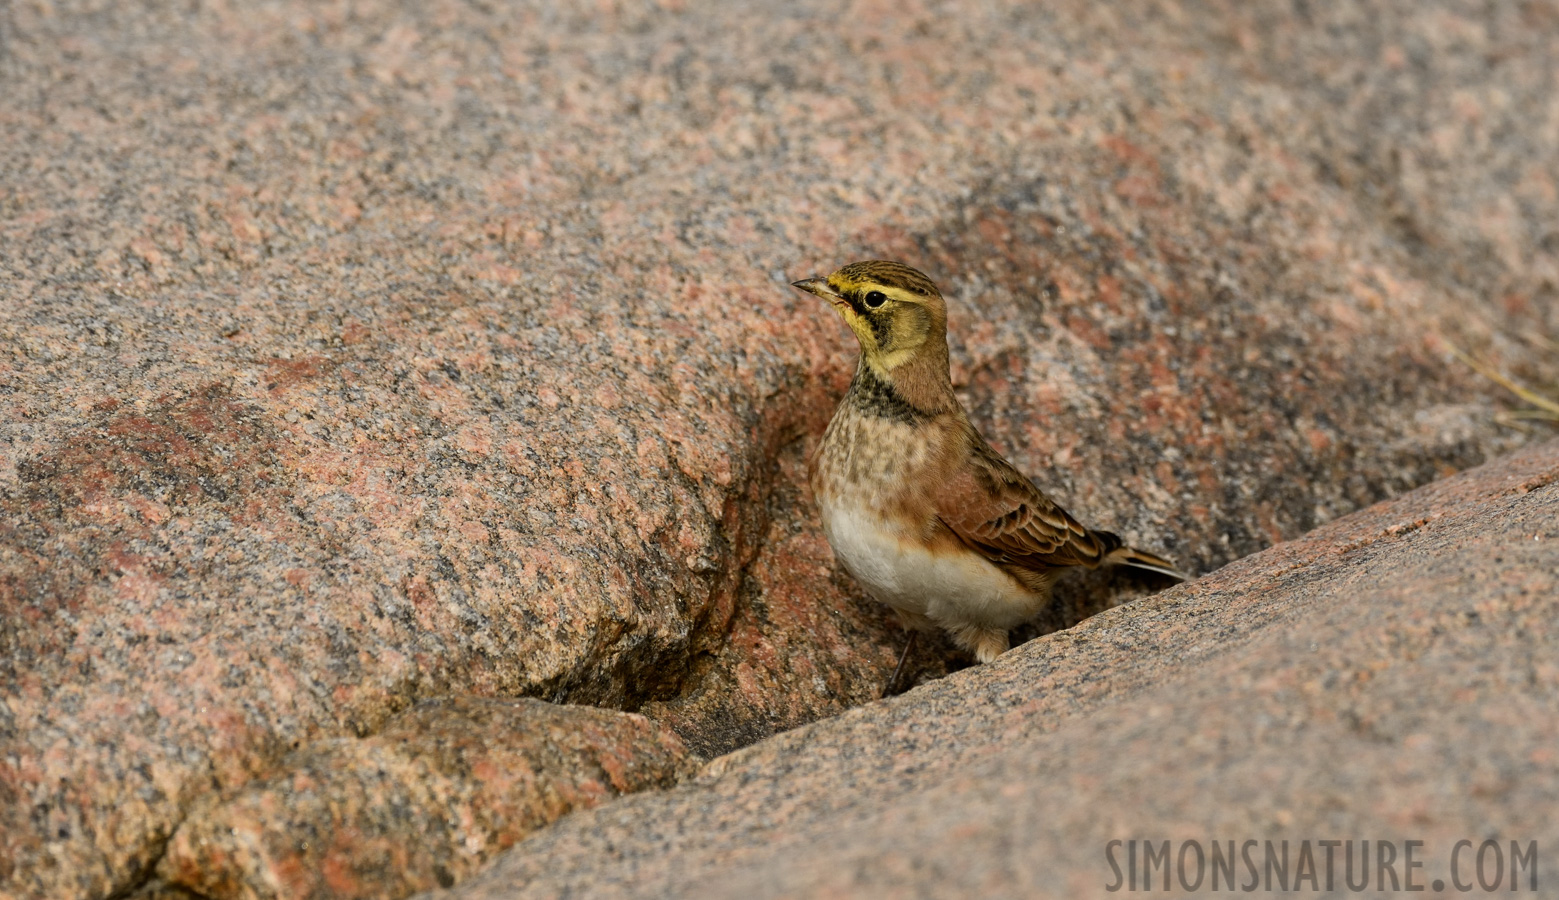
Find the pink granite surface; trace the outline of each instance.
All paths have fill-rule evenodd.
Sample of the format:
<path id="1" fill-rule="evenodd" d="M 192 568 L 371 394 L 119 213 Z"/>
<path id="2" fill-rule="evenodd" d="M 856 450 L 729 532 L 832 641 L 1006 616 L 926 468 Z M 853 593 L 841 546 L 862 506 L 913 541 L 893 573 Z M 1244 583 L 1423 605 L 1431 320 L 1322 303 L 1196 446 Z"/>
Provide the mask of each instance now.
<path id="1" fill-rule="evenodd" d="M 815 898 L 1108 897 L 1150 892 L 1208 895 L 1208 868 L 1198 894 L 1180 888 L 1197 877 L 1193 856 L 1180 868 L 1180 846 L 1255 842 L 1256 881 L 1242 859 L 1234 868 L 1243 893 L 1339 896 L 1362 872 L 1337 850 L 1327 890 L 1323 840 L 1348 841 L 1361 862 L 1360 841 L 1392 843 L 1399 890 L 1411 875 L 1423 896 L 1511 896 L 1512 840 L 1525 855 L 1516 896 L 1552 896 L 1559 792 L 1559 441 L 1553 441 L 1350 516 L 1189 583 L 1021 646 L 993 664 L 967 669 L 898 697 L 780 735 L 711 762 L 697 778 L 672 791 L 637 795 L 565 820 L 525 842 L 441 900 L 573 897 Z M 1504 858 L 1498 893 L 1477 890 L 1476 848 L 1495 840 Z M 1288 845 L 1284 874 L 1266 873 L 1266 841 Z M 1141 848 L 1171 842 L 1175 861 L 1148 869 Z M 1368 896 L 1397 896 L 1377 868 L 1372 854 Z M 1127 891 L 1128 841 L 1136 841 L 1135 892 Z M 1421 841 L 1414 872 L 1405 869 L 1406 841 Z M 1452 871 L 1452 856 L 1460 839 L 1474 842 Z M 1298 861 L 1307 840 L 1312 858 L 1307 882 Z M 1497 880 L 1489 856 L 1483 883 Z"/>
<path id="2" fill-rule="evenodd" d="M 318 740 L 284 759 L 275 776 L 250 782 L 232 798 L 209 797 L 190 812 L 157 866 L 164 883 L 207 897 L 336 897 L 403 896 L 420 889 L 451 886 L 536 829 L 575 809 L 589 808 L 622 794 L 669 785 L 695 768 L 680 739 L 639 715 L 577 706 L 559 706 L 532 699 L 508 700 L 466 698 L 423 702 L 399 716 L 373 737 Z"/>
<path id="3" fill-rule="evenodd" d="M 0 9 L 0 743 L 0 896 L 107 897 L 146 881 L 192 809 L 286 774 L 286 760 L 315 742 L 376 735 L 399 712 L 428 697 L 534 697 L 653 714 L 703 753 L 719 752 L 869 700 L 891 665 L 901 635 L 833 566 L 798 482 L 802 459 L 848 379 L 851 347 L 829 312 L 783 285 L 859 257 L 897 256 L 932 273 L 951 299 L 955 382 L 991 440 L 1075 512 L 1201 572 L 1531 440 L 1493 421 L 1502 396 L 1447 355 L 1441 334 L 1533 382 L 1556 381 L 1553 357 L 1521 336 L 1558 332 L 1556 5 L 1389 2 L 1253 12 L 1241 4 L 804 4 L 299 3 L 152 5 L 28 1 Z M 1143 592 L 1143 585 L 1087 579 L 1067 588 L 1045 631 Z M 921 679 L 963 664 L 931 647 L 916 663 Z"/>

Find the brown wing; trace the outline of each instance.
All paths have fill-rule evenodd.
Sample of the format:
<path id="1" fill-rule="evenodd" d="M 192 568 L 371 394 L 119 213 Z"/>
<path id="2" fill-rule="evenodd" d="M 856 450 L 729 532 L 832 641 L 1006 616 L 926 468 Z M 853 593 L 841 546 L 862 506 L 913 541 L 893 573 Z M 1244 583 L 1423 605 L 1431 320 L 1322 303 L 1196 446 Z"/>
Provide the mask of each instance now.
<path id="1" fill-rule="evenodd" d="M 934 498 L 939 519 L 964 542 L 996 563 L 1040 570 L 1066 566 L 1096 566 L 1121 543 L 1113 534 L 1088 530 L 1036 488 L 1028 479 L 1003 459 L 980 438 L 976 437 L 969 462 L 958 475 L 943 484 Z"/>

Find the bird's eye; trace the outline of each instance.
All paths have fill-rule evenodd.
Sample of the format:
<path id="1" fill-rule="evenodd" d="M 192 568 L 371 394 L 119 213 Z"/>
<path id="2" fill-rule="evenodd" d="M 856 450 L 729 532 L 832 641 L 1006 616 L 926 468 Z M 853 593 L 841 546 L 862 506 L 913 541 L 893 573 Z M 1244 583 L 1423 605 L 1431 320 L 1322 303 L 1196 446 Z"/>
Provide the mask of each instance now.
<path id="1" fill-rule="evenodd" d="M 867 306 L 874 309 L 881 307 L 886 301 L 886 295 L 880 291 L 872 291 L 865 294 L 864 301 Z"/>

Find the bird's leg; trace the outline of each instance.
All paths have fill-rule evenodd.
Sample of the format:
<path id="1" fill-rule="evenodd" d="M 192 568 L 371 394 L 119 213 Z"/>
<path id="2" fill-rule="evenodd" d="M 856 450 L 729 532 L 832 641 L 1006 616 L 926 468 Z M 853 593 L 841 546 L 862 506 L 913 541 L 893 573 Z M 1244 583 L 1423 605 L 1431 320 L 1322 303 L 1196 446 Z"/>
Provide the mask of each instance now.
<path id="1" fill-rule="evenodd" d="M 905 663 L 916 641 L 918 630 L 910 629 L 908 633 L 908 637 L 894 670 L 883 690 L 882 697 L 886 698 L 894 695 L 894 691 Z"/>

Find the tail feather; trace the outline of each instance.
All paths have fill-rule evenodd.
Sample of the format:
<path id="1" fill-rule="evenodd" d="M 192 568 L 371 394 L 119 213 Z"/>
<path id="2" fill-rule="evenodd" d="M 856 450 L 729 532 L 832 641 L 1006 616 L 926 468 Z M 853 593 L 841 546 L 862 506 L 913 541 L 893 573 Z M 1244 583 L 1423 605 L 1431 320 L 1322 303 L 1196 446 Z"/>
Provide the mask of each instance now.
<path id="1" fill-rule="evenodd" d="M 1104 559 L 1104 563 L 1122 565 L 1153 572 L 1164 575 L 1182 582 L 1189 580 L 1189 576 L 1177 569 L 1171 561 L 1151 553 L 1126 546 L 1121 546 L 1108 554 Z"/>

